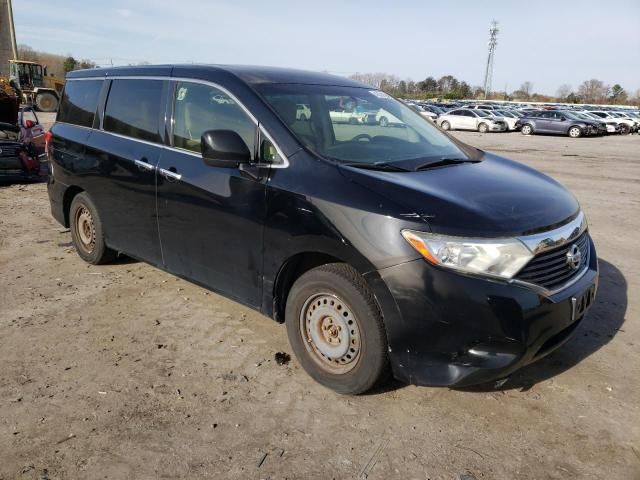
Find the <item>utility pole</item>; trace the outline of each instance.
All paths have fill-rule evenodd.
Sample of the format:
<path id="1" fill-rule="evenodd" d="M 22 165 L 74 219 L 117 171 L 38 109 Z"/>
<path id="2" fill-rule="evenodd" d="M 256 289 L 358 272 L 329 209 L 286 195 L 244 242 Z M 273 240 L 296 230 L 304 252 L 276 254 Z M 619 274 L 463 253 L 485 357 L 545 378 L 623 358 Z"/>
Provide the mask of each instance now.
<path id="1" fill-rule="evenodd" d="M 17 49 L 15 32 L 13 18 L 12 5 L 11 0 L 0 0 L 0 73 L 8 74 L 9 60 L 17 60 Z"/>
<path id="2" fill-rule="evenodd" d="M 484 81 L 484 98 L 486 99 L 491 91 L 492 78 L 493 74 L 493 68 L 496 45 L 497 45 L 497 35 L 499 31 L 498 27 L 498 23 L 496 20 L 492 20 L 489 32 L 490 33 L 488 45 L 488 54 L 485 72 Z"/>

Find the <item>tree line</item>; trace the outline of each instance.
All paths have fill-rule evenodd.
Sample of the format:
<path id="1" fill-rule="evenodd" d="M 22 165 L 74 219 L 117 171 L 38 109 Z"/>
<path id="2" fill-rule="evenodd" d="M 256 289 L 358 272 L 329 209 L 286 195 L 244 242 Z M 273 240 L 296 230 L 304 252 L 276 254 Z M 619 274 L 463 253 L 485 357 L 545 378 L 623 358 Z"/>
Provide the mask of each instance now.
<path id="1" fill-rule="evenodd" d="M 357 73 L 350 75 L 350 78 L 380 89 L 396 97 L 420 99 L 445 99 L 449 100 L 466 99 L 484 99 L 484 89 L 479 86 L 474 86 L 451 75 L 446 75 L 437 79 L 432 76 L 427 76 L 424 80 L 416 82 L 410 79 L 401 79 L 394 75 L 379 72 L 377 73 Z M 510 92 L 504 91 L 491 91 L 486 99 L 499 100 L 600 104 L 629 104 L 640 105 L 640 89 L 631 95 L 620 84 L 608 85 L 597 79 L 591 79 L 585 81 L 575 89 L 570 84 L 564 84 L 559 87 L 555 96 L 536 93 L 532 82 L 526 81 L 517 89 Z"/>
<path id="2" fill-rule="evenodd" d="M 47 67 L 48 74 L 52 74 L 58 77 L 64 77 L 70 71 L 79 69 L 92 68 L 97 67 L 93 61 L 86 59 L 77 60 L 71 55 L 61 55 L 38 51 L 27 45 L 21 43 L 18 47 L 18 59 L 21 60 L 37 62 Z"/>
<path id="3" fill-rule="evenodd" d="M 484 89 L 479 86 L 474 86 L 451 75 L 446 75 L 437 79 L 431 75 L 418 82 L 408 79 L 402 79 L 395 75 L 378 72 L 376 73 L 355 73 L 349 77 L 382 90 L 396 97 L 420 99 L 444 99 L 448 100 L 467 99 L 484 99 Z M 523 82 L 519 89 L 510 92 L 502 91 L 493 91 L 488 94 L 487 99 L 502 100 L 600 104 L 629 104 L 640 105 L 640 89 L 631 96 L 619 83 L 610 86 L 597 79 L 591 79 L 585 81 L 574 90 L 570 84 L 564 84 L 559 87 L 555 96 L 541 94 L 534 91 L 533 83 L 528 81 Z M 48 73 L 62 77 L 72 70 L 91 68 L 96 67 L 96 63 L 88 59 L 77 59 L 70 55 L 60 55 L 37 51 L 27 45 L 22 44 L 17 46 L 19 60 L 35 61 L 47 66 Z"/>

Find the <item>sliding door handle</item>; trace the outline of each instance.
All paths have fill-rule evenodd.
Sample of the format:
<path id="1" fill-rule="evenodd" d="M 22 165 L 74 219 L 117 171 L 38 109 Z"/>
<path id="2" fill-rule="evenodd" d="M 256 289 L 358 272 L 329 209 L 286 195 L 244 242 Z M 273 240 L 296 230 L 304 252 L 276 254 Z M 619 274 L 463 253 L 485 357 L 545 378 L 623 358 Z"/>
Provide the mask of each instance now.
<path id="1" fill-rule="evenodd" d="M 154 170 L 155 167 L 151 164 L 143 160 L 134 160 L 134 162 L 139 169 L 142 170 L 151 171 L 149 170 Z"/>
<path id="2" fill-rule="evenodd" d="M 169 170 L 167 169 L 159 168 L 159 171 L 161 175 L 169 181 L 176 181 L 181 179 L 182 175 L 175 172 L 170 169 Z"/>

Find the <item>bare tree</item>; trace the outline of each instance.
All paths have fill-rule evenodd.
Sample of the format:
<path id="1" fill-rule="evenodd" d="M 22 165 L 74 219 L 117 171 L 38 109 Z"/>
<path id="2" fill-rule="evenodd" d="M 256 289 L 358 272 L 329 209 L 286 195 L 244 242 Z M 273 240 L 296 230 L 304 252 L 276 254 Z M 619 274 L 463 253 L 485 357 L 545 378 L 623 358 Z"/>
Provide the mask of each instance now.
<path id="1" fill-rule="evenodd" d="M 558 100 L 565 102 L 567 98 L 570 94 L 572 92 L 572 88 L 571 85 L 567 84 L 563 84 L 558 88 L 556 96 Z"/>
<path id="2" fill-rule="evenodd" d="M 17 48 L 18 58 L 19 60 L 32 61 L 38 61 L 38 54 L 33 48 L 28 45 L 23 44 L 19 44 Z"/>
<path id="3" fill-rule="evenodd" d="M 585 81 L 581 84 L 578 90 L 578 93 L 585 103 L 601 103 L 605 101 L 608 96 L 609 87 L 599 80 L 595 79 Z"/>
<path id="4" fill-rule="evenodd" d="M 398 77 L 381 72 L 371 73 L 361 73 L 357 72 L 349 77 L 350 78 L 361 82 L 376 88 L 394 88 L 398 85 L 399 81 Z"/>
<path id="5" fill-rule="evenodd" d="M 527 99 L 530 97 L 533 89 L 533 83 L 529 81 L 525 81 L 520 87 L 520 91 L 524 93 Z"/>

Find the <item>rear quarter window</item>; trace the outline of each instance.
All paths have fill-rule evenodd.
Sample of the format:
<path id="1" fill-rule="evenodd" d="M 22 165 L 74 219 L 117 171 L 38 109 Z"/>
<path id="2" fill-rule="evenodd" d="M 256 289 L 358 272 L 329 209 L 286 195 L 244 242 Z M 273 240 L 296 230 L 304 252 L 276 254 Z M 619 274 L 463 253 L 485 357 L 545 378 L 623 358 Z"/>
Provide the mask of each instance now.
<path id="1" fill-rule="evenodd" d="M 163 84 L 162 80 L 121 79 L 123 80 L 113 80 L 111 85 L 105 108 L 104 130 L 134 138 L 152 142 L 160 142 L 159 128 L 159 118 L 161 106 Z"/>
<path id="2" fill-rule="evenodd" d="M 95 113 L 97 109 L 100 92 L 103 84 L 103 79 L 98 80 L 71 80 L 66 83 L 57 118 L 58 121 L 86 127 L 92 127 Z"/>

